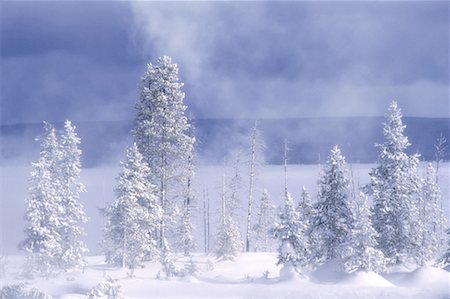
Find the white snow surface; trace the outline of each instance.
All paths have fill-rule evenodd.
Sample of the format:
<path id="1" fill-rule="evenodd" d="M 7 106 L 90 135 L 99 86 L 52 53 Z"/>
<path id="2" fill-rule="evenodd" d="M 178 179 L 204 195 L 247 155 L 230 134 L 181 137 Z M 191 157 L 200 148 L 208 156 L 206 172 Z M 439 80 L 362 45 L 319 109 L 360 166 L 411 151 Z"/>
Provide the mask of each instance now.
<path id="1" fill-rule="evenodd" d="M 168 280 L 156 278 L 161 266 L 156 263 L 147 263 L 144 268 L 135 270 L 135 277 L 129 278 L 126 270 L 105 265 L 101 256 L 93 256 L 88 258 L 88 264 L 84 270 L 70 273 L 65 273 L 57 277 L 48 279 L 43 278 L 28 280 L 21 279 L 22 265 L 24 261 L 22 256 L 11 256 L 7 258 L 6 272 L 0 281 L 0 287 L 9 284 L 25 281 L 30 288 L 35 287 L 55 298 L 85 298 L 86 293 L 92 288 L 105 279 L 105 274 L 109 275 L 117 281 L 125 298 L 284 298 L 422 298 L 427 299 L 448 298 L 449 292 L 449 273 L 444 270 L 431 267 L 422 268 L 412 272 L 399 272 L 383 276 L 373 273 L 360 272 L 349 274 L 341 273 L 335 276 L 337 281 L 332 282 L 327 278 L 316 274 L 314 279 L 296 276 L 280 278 L 280 267 L 275 265 L 276 259 L 276 253 L 242 253 L 233 261 L 222 261 L 203 254 L 197 254 L 192 257 L 198 268 L 198 272 L 192 276 L 179 278 L 172 278 Z M 187 258 L 178 256 L 177 265 L 181 267 L 188 262 Z M 269 271 L 268 277 L 263 276 L 264 271 Z M 328 264 L 325 268 L 332 267 Z"/>

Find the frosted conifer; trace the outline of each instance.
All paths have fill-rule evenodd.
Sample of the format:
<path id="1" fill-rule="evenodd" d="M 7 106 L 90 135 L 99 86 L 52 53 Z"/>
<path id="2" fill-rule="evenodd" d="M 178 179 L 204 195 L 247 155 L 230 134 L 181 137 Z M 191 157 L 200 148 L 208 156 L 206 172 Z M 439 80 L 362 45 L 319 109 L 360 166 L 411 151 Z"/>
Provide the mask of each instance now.
<path id="1" fill-rule="evenodd" d="M 354 204 L 352 206 L 352 210 L 354 214 L 354 222 L 353 229 L 351 229 L 346 240 L 343 245 L 343 249 L 341 254 L 345 271 L 350 273 L 356 271 L 374 272 L 376 273 L 384 271 L 386 263 L 383 253 L 377 249 L 377 234 L 372 225 L 370 217 L 370 210 L 365 195 L 361 193 L 355 200 Z"/>
<path id="2" fill-rule="evenodd" d="M 275 207 L 272 203 L 270 196 L 267 190 L 265 188 L 260 199 L 257 213 L 256 218 L 256 222 L 253 226 L 254 240 L 254 250 L 264 252 L 272 250 L 272 244 L 270 236 L 270 230 L 272 227 L 275 220 Z"/>
<path id="3" fill-rule="evenodd" d="M 179 82 L 177 65 L 173 63 L 169 56 L 159 57 L 156 65 L 149 63 L 142 79 L 142 84 L 139 101 L 136 106 L 135 127 L 133 131 L 135 141 L 149 169 L 149 179 L 158 189 L 158 195 L 163 212 L 163 217 L 160 224 L 159 241 L 161 248 L 166 237 L 166 221 L 171 221 L 170 217 L 169 202 L 173 203 L 176 197 L 182 197 L 184 180 L 179 178 L 185 176 L 189 158 L 192 154 L 195 138 L 189 135 L 190 124 L 185 114 L 186 107 L 184 103 L 185 95 L 182 91 L 183 83 Z"/>
<path id="4" fill-rule="evenodd" d="M 236 255 L 242 250 L 243 244 L 240 231 L 238 226 L 235 222 L 233 217 L 233 213 L 235 208 L 235 198 L 233 198 L 233 192 L 229 193 L 226 189 L 225 182 L 225 178 L 223 178 L 222 187 L 221 197 L 222 207 L 221 211 L 222 217 L 221 221 L 216 238 L 215 251 L 216 256 L 223 259 L 228 260 L 233 260 Z M 235 188 L 231 185 L 228 185 L 229 188 Z"/>
<path id="5" fill-rule="evenodd" d="M 421 242 L 417 249 L 416 257 L 420 265 L 424 265 L 428 262 L 433 261 L 437 258 L 443 246 L 443 228 L 445 227 L 446 221 L 441 206 L 441 200 L 439 187 L 436 182 L 436 176 L 435 171 L 431 163 L 429 163 L 426 169 L 425 177 L 422 186 L 422 192 L 421 203 L 419 207 L 419 217 L 417 223 L 419 227 L 421 235 Z"/>
<path id="6" fill-rule="evenodd" d="M 353 216 L 350 205 L 350 198 L 349 179 L 345 159 L 337 145 L 331 151 L 324 167 L 322 176 L 319 181 L 319 188 L 318 201 L 315 208 L 316 214 L 313 220 L 312 229 L 316 239 L 318 240 L 316 252 L 312 255 L 320 261 L 326 261 L 340 257 L 340 251 L 342 245 L 348 237 L 348 235 L 353 225 Z"/>
<path id="7" fill-rule="evenodd" d="M 402 116 L 396 102 L 392 102 L 389 107 L 389 111 L 383 128 L 385 143 L 377 145 L 379 152 L 379 165 L 370 172 L 370 182 L 365 188 L 366 192 L 372 197 L 374 203 L 372 220 L 373 226 L 378 234 L 378 242 L 379 248 L 384 254 L 390 263 L 395 264 L 415 259 L 415 254 L 420 241 L 420 234 L 417 230 L 416 220 L 418 215 L 417 208 L 420 196 L 420 181 L 417 173 L 418 161 L 418 155 L 408 155 L 405 151 L 410 144 L 404 133 L 405 126 L 402 122 Z"/>
<path id="8" fill-rule="evenodd" d="M 287 268 L 293 268 L 301 273 L 308 264 L 310 255 L 309 250 L 309 245 L 305 234 L 306 230 L 306 226 L 300 221 L 298 212 L 296 211 L 293 200 L 290 194 L 286 193 L 284 205 L 279 214 L 279 218 L 275 226 L 272 231 L 274 237 L 279 241 L 278 256 L 278 260 L 277 264 Z"/>
<path id="9" fill-rule="evenodd" d="M 141 264 L 143 260 L 155 259 L 159 255 L 157 237 L 162 211 L 156 194 L 157 190 L 155 186 L 148 182 L 147 177 L 149 170 L 135 143 L 127 152 L 126 161 L 122 163 L 122 171 L 117 180 L 118 184 L 116 190 L 117 199 L 104 210 L 107 221 L 104 230 L 104 235 L 103 246 L 107 262 L 117 264 L 133 269 Z"/>
<path id="10" fill-rule="evenodd" d="M 60 232 L 64 254 L 61 258 L 65 268 L 82 267 L 85 263 L 82 255 L 88 251 L 86 245 L 82 242 L 80 238 L 84 233 L 82 225 L 87 222 L 87 218 L 83 210 L 83 207 L 79 201 L 80 197 L 80 193 L 86 191 L 84 185 L 80 182 L 81 160 L 80 162 L 82 152 L 79 148 L 80 140 L 71 122 L 67 120 L 64 125 L 64 131 L 61 137 L 61 158 L 59 166 L 61 185 L 61 204 L 64 208 L 61 215 Z"/>
<path id="11" fill-rule="evenodd" d="M 26 208 L 25 219 L 28 224 L 25 230 L 26 238 L 19 246 L 27 252 L 27 274 L 31 275 L 35 274 L 40 275 L 47 276 L 55 274 L 61 270 L 60 258 L 63 254 L 60 219 L 61 207 L 61 183 L 57 175 L 58 165 L 61 158 L 61 154 L 55 129 L 51 124 L 44 122 L 44 135 L 36 139 L 40 142 L 40 157 L 37 162 L 32 163 L 31 177 L 29 191 L 30 195 L 26 201 Z"/>

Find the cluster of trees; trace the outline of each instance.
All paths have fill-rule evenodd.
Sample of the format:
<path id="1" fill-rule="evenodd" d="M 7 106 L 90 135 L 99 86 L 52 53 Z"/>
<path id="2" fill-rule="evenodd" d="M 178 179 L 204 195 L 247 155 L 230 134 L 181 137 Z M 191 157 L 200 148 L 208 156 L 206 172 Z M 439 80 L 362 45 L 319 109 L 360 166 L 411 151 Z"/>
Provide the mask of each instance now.
<path id="1" fill-rule="evenodd" d="M 418 168 L 419 162 L 419 155 L 408 155 L 405 151 L 409 145 L 408 139 L 404 134 L 401 112 L 396 103 L 392 101 L 384 126 L 384 143 L 377 145 L 379 152 L 378 164 L 370 173 L 370 183 L 364 186 L 354 186 L 343 155 L 337 145 L 332 149 L 322 171 L 319 181 L 319 190 L 315 204 L 311 204 L 309 197 L 305 191 L 296 210 L 291 196 L 286 192 L 284 207 L 279 216 L 278 222 L 272 231 L 280 243 L 278 263 L 288 269 L 295 270 L 301 274 L 310 269 L 332 260 L 338 262 L 346 272 L 363 271 L 381 272 L 389 265 L 399 264 L 422 265 L 435 262 L 441 256 L 443 248 L 443 232 L 446 222 L 441 206 L 440 192 L 437 183 L 437 174 L 431 163 L 428 164 L 424 178 L 420 177 Z M 373 206 L 369 207 L 368 198 L 372 198 Z"/>
<path id="2" fill-rule="evenodd" d="M 423 265 L 437 257 L 442 249 L 442 232 L 445 222 L 440 203 L 440 194 L 437 182 L 437 172 L 430 164 L 423 179 L 418 174 L 418 155 L 408 155 L 405 151 L 409 145 L 402 122 L 400 110 L 393 101 L 384 125 L 385 142 L 379 145 L 379 163 L 370 173 L 370 184 L 356 187 L 350 177 L 344 157 L 337 146 L 332 149 L 319 179 L 319 190 L 315 202 L 304 187 L 297 206 L 285 185 L 284 205 L 278 209 L 278 218 L 268 192 L 264 190 L 258 203 L 253 203 L 255 179 L 263 151 L 256 122 L 251 132 L 248 164 L 237 159 L 231 176 L 224 176 L 221 191 L 221 215 L 215 241 L 215 253 L 219 258 L 232 259 L 241 251 L 272 251 L 274 240 L 278 240 L 279 262 L 285 271 L 304 272 L 328 261 L 338 259 L 347 271 L 382 271 L 387 264 L 411 262 Z M 116 199 L 101 211 L 106 219 L 102 244 L 107 262 L 131 269 L 141 266 L 144 261 L 160 261 L 167 276 L 177 275 L 172 253 L 174 249 L 189 256 L 194 248 L 192 214 L 194 195 L 192 188 L 195 137 L 188 117 L 177 66 L 168 56 L 158 58 L 157 65 L 149 64 L 142 79 L 133 132 L 134 141 L 127 151 L 115 189 Z M 40 158 L 33 165 L 30 193 L 25 217 L 29 224 L 25 231 L 27 239 L 20 245 L 29 253 L 28 268 L 41 275 L 48 275 L 83 265 L 83 255 L 87 250 L 79 238 L 83 233 L 81 225 L 87 221 L 78 198 L 84 187 L 79 181 L 81 151 L 77 148 L 80 142 L 71 123 L 67 121 L 60 137 L 52 125 L 44 123 L 45 134 L 39 139 L 41 144 Z M 241 206 L 239 193 L 242 183 L 239 167 L 244 164 L 248 167 L 249 181 L 245 225 L 245 236 L 241 235 L 237 208 Z M 209 204 L 204 200 L 204 215 L 205 251 L 210 251 Z M 437 153 L 443 151 L 445 140 L 437 146 Z M 285 146 L 285 174 L 287 171 L 287 146 Z M 372 198 L 373 206 L 369 206 L 368 197 Z"/>
<path id="3" fill-rule="evenodd" d="M 75 131 L 75 127 L 69 121 L 65 121 L 63 133 L 57 132 L 53 125 L 44 122 L 44 134 L 37 138 L 40 142 L 40 159 L 32 164 L 30 191 L 30 195 L 26 202 L 26 209 L 25 220 L 29 223 L 25 230 L 26 238 L 19 246 L 28 253 L 26 273 L 30 275 L 34 274 L 48 276 L 77 267 L 81 267 L 85 264 L 83 256 L 88 250 L 80 238 L 84 233 L 81 225 L 88 220 L 79 201 L 80 193 L 85 191 L 84 185 L 79 181 L 80 170 L 81 166 L 80 161 L 81 151 L 78 147 L 80 140 Z"/>

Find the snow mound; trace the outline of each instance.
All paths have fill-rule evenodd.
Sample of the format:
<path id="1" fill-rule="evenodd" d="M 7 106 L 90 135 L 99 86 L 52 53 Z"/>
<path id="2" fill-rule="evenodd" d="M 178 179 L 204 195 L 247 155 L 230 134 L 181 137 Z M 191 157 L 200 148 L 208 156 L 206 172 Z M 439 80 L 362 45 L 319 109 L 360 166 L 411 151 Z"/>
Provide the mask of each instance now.
<path id="1" fill-rule="evenodd" d="M 283 266 L 280 270 L 279 282 L 280 281 L 298 281 L 307 280 L 307 278 L 303 276 L 294 269 L 294 267 L 290 266 Z"/>
<path id="2" fill-rule="evenodd" d="M 322 265 L 318 267 L 315 271 L 311 273 L 311 279 L 318 283 L 337 283 L 341 281 L 347 277 L 348 273 L 343 270 L 342 261 L 338 259 L 334 259 L 326 262 Z"/>
<path id="3" fill-rule="evenodd" d="M 442 269 L 434 267 L 426 266 L 427 267 L 422 267 L 406 275 L 405 280 L 407 280 L 408 284 L 412 286 L 439 290 L 443 290 L 448 291 L 450 283 L 450 273 Z"/>
<path id="4" fill-rule="evenodd" d="M 346 277 L 343 281 L 343 283 L 352 285 L 363 286 L 390 287 L 394 287 L 394 285 L 383 277 L 373 272 L 358 271 L 351 274 Z"/>

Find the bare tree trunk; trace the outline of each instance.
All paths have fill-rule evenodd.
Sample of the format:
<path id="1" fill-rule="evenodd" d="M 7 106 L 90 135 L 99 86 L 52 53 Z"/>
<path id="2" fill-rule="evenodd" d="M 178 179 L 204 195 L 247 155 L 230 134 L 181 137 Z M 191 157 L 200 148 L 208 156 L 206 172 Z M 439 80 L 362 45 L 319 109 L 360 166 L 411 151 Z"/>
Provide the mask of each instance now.
<path id="1" fill-rule="evenodd" d="M 284 187 L 285 195 L 286 199 L 288 195 L 287 182 L 287 151 L 288 153 L 287 139 L 285 139 L 284 144 Z"/>
<path id="2" fill-rule="evenodd" d="M 256 144 L 256 137 L 257 123 L 255 120 L 255 125 L 253 129 L 252 135 L 251 148 L 250 174 L 249 192 L 248 203 L 247 223 L 246 236 L 246 252 L 250 252 L 250 228 L 251 224 L 252 208 L 253 187 L 254 181 L 254 174 L 255 176 L 254 170 L 255 166 Z"/>
<path id="3" fill-rule="evenodd" d="M 165 224 L 166 210 L 165 206 L 166 200 L 166 159 L 164 151 L 162 151 L 161 156 L 161 162 L 162 170 L 160 191 L 161 195 L 161 201 L 162 215 L 160 223 L 160 247 L 162 250 L 165 246 L 164 242 L 165 236 Z"/>
<path id="4" fill-rule="evenodd" d="M 210 251 L 210 201 L 209 197 L 208 190 L 206 190 L 207 209 L 207 253 L 211 252 Z"/>
<path id="5" fill-rule="evenodd" d="M 223 175 L 222 180 L 222 190 L 221 197 L 222 215 L 222 224 L 224 225 L 226 220 L 225 211 L 226 213 L 225 196 L 225 178 Z"/>
<path id="6" fill-rule="evenodd" d="M 127 231 L 125 226 L 124 229 L 124 234 L 123 245 L 122 262 L 122 268 L 125 269 L 126 267 L 126 262 L 127 242 Z"/>
<path id="7" fill-rule="evenodd" d="M 205 253 L 208 253 L 207 238 L 207 219 L 206 200 L 206 194 L 205 185 L 203 185 L 203 215 L 204 241 L 204 249 Z"/>

